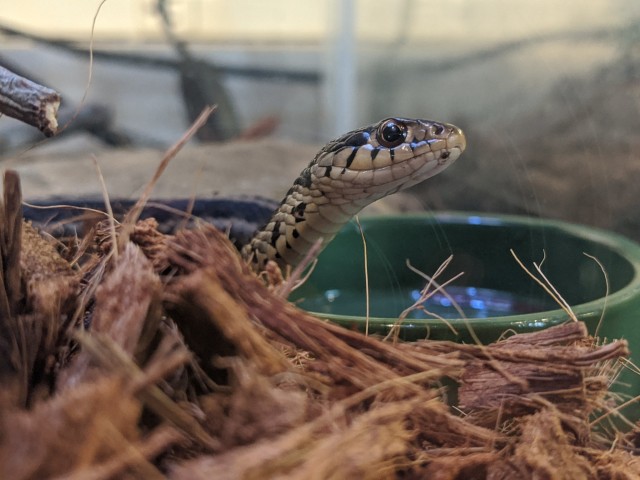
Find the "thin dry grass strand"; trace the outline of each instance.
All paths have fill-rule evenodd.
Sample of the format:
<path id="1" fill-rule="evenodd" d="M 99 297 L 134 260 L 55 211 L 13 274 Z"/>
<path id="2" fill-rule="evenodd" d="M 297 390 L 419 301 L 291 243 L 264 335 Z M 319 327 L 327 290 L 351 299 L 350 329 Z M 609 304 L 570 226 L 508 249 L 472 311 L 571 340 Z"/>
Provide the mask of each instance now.
<path id="1" fill-rule="evenodd" d="M 608 387 L 610 387 L 618 381 L 618 378 L 622 372 L 626 367 L 628 363 L 633 364 L 628 359 L 620 357 L 621 358 L 616 359 L 613 366 L 611 365 L 611 361 L 603 361 L 595 370 L 597 376 L 606 377 L 608 380 Z M 601 346 L 600 342 L 594 338 L 591 346 L 594 348 Z M 606 341 L 602 341 L 602 345 L 606 343 Z"/>
<path id="2" fill-rule="evenodd" d="M 89 62 L 87 79 L 83 93 L 78 105 L 70 119 L 62 126 L 58 130 L 58 134 L 59 134 L 66 130 L 77 117 L 84 106 L 89 93 L 93 78 L 94 54 L 94 40 L 97 20 L 101 10 L 107 0 L 102 0 L 98 5 L 92 19 L 88 49 L 89 55 Z M 42 142 L 38 142 L 37 145 Z"/>
<path id="3" fill-rule="evenodd" d="M 110 215 L 106 212 L 101 210 L 85 207 L 73 205 L 64 204 L 48 205 L 36 205 L 23 201 L 22 204 L 30 208 L 45 210 L 49 210 L 72 209 L 94 213 L 105 216 L 105 218 Z M 61 224 L 68 223 L 66 222 L 58 222 Z"/>
<path id="4" fill-rule="evenodd" d="M 464 274 L 464 272 L 461 272 L 441 284 L 434 282 L 435 287 L 433 291 L 422 290 L 420 296 L 413 305 L 404 310 L 398 319 L 400 323 L 403 322 L 411 311 L 418 309 L 446 323 L 454 334 L 458 334 L 457 330 L 443 317 L 437 314 L 431 312 L 425 308 L 423 304 L 430 298 L 437 293 L 441 293 L 452 302 L 452 304 L 462 319 L 466 316 L 455 300 L 447 293 L 445 288 Z"/>
<path id="5" fill-rule="evenodd" d="M 442 274 L 454 257 L 450 256 L 442 263 L 432 277 L 428 275 L 416 268 L 412 266 L 408 259 L 406 262 L 408 268 L 415 273 L 424 278 L 427 282 L 420 292 L 420 297 L 409 307 L 403 310 L 384 340 L 387 341 L 393 337 L 393 341 L 396 342 L 399 336 L 399 328 L 409 314 L 416 309 L 420 309 L 433 317 L 442 321 L 457 335 L 455 328 L 444 318 L 429 311 L 423 307 L 423 303 L 425 302 L 435 294 L 441 292 L 449 299 L 456 310 L 463 317 L 464 313 L 455 300 L 446 292 L 444 288 L 464 274 L 464 272 L 459 273 L 440 285 L 435 279 Z M 433 285 L 435 289 L 430 291 Z"/>
<path id="6" fill-rule="evenodd" d="M 152 192 L 157 182 L 166 169 L 169 163 L 185 145 L 207 121 L 209 117 L 215 110 L 216 106 L 207 106 L 180 139 L 166 151 L 161 161 L 152 177 L 146 185 L 142 193 L 134 206 L 128 213 L 122 225 L 134 225 L 138 219 Z M 127 237 L 122 241 L 128 241 Z M 128 235 L 123 236 L 128 237 Z"/>
<path id="7" fill-rule="evenodd" d="M 69 323 L 67 333 L 67 338 L 72 338 L 74 330 L 75 332 L 81 319 L 88 312 L 88 306 L 94 297 L 96 291 L 100 285 L 103 278 L 106 272 L 108 258 L 106 257 L 99 262 L 93 270 L 87 282 L 87 286 L 80 294 L 72 319 Z"/>
<path id="8" fill-rule="evenodd" d="M 195 204 L 196 197 L 192 196 L 185 210 L 179 209 L 166 204 L 151 200 L 146 202 L 145 207 L 152 207 L 174 215 L 183 217 L 180 226 L 175 230 L 177 231 L 185 228 L 186 222 L 192 220 L 201 222 L 204 224 L 208 224 L 208 222 L 200 217 L 191 213 Z M 91 209 L 87 209 L 85 210 L 91 211 Z M 229 232 L 225 232 L 228 236 Z M 105 212 L 99 212 L 103 214 Z"/>
<path id="9" fill-rule="evenodd" d="M 573 321 L 578 321 L 573 312 L 569 304 L 564 299 L 558 291 L 553 284 L 546 276 L 542 270 L 542 266 L 546 260 L 546 252 L 547 251 L 543 250 L 543 258 L 539 263 L 533 262 L 534 267 L 537 272 L 548 287 L 547 291 L 551 294 L 554 299 L 569 316 Z"/>
<path id="10" fill-rule="evenodd" d="M 108 460 L 103 464 L 86 466 L 78 471 L 63 477 L 58 477 L 58 480 L 107 480 L 128 467 L 132 468 L 142 477 L 149 480 L 161 480 L 166 477 L 162 474 L 158 467 L 152 464 L 150 460 L 146 458 L 140 448 L 140 444 L 133 443 L 129 440 L 117 429 L 105 421 L 99 424 L 100 426 L 95 428 L 115 452 L 120 447 L 122 447 L 121 451 Z M 100 467 L 109 466 L 111 471 L 103 472 Z M 81 462 L 82 465 L 88 465 L 90 462 Z"/>
<path id="11" fill-rule="evenodd" d="M 542 271 L 541 266 L 534 262 L 534 266 L 537 272 L 548 285 L 555 295 L 555 299 L 557 296 L 558 302 L 561 306 L 567 313 L 572 320 L 573 321 L 577 322 L 578 320 L 567 301 L 564 299 L 552 283 L 546 276 Z"/>
<path id="12" fill-rule="evenodd" d="M 200 184 L 200 182 L 203 177 L 202 173 L 204 169 L 202 163 L 197 170 L 194 176 L 192 194 L 189 199 L 189 202 L 185 210 L 185 214 L 176 231 L 186 228 L 188 220 L 193 217 L 192 214 L 197 198 L 197 194 Z"/>
<path id="13" fill-rule="evenodd" d="M 476 345 L 483 347 L 484 346 L 468 319 L 460 307 L 448 293 L 446 293 L 443 287 L 446 286 L 464 274 L 464 272 L 460 272 L 446 282 L 436 288 L 430 296 L 441 290 L 451 302 L 463 321 L 468 332 Z M 434 283 L 436 285 L 435 279 L 444 271 L 452 260 L 453 256 L 452 255 L 446 259 L 437 271 L 430 283 Z M 429 278 L 425 273 L 413 268 L 413 271 L 424 277 L 422 278 Z M 409 263 L 408 264 L 409 268 L 412 268 Z M 424 288 L 426 289 L 430 284 L 429 284 Z"/>
<path id="14" fill-rule="evenodd" d="M 85 254 L 90 245 L 92 244 L 93 238 L 91 235 L 85 235 L 81 240 L 75 232 L 74 239 L 77 252 L 72 259 L 68 260 L 71 267 L 78 268 L 82 268 L 82 265 L 80 265 L 80 261 Z"/>
<path id="15" fill-rule="evenodd" d="M 617 381 L 617 379 L 624 369 L 625 369 L 640 377 L 640 367 L 627 358 L 617 358 L 617 363 L 620 367 L 612 377 L 609 382 L 609 387 Z M 634 403 L 640 404 L 640 394 L 619 405 L 616 405 L 612 412 L 609 412 L 606 416 L 612 415 L 615 411 L 617 418 L 620 418 L 633 428 L 637 425 L 632 424 L 622 415 L 617 413 L 620 410 Z M 604 417 L 604 416 L 591 422 L 592 426 L 599 423 Z"/>
<path id="16" fill-rule="evenodd" d="M 496 341 L 502 341 L 506 339 L 510 336 L 517 334 L 516 330 L 514 329 L 508 329 L 504 331 L 503 331 Z"/>
<path id="17" fill-rule="evenodd" d="M 99 179 L 101 187 L 101 191 L 108 217 L 110 236 L 112 237 L 111 248 L 111 256 L 117 259 L 118 253 L 118 246 L 114 216 L 107 187 L 97 159 L 94 154 L 91 157 Z"/>
<path id="18" fill-rule="evenodd" d="M 161 418 L 179 429 L 188 436 L 200 442 L 209 449 L 216 450 L 219 446 L 219 442 L 212 437 L 208 433 L 195 417 L 190 414 L 181 406 L 175 402 L 156 385 L 147 385 L 144 378 L 145 374 L 130 356 L 108 337 L 97 333 L 90 334 L 80 330 L 73 331 L 73 337 L 98 363 L 109 371 L 122 375 L 127 379 L 130 390 L 152 411 Z M 133 390 L 136 386 L 140 390 Z"/>
<path id="19" fill-rule="evenodd" d="M 445 318 L 438 314 L 427 309 L 423 306 L 419 306 L 415 309 L 419 309 L 427 315 L 444 323 L 455 336 L 459 333 L 452 324 Z M 425 298 L 424 301 L 428 300 L 428 298 Z M 406 320 L 403 317 L 402 321 Z"/>
<path id="20" fill-rule="evenodd" d="M 369 283 L 368 262 L 367 245 L 365 236 L 358 215 L 354 215 L 354 219 L 357 225 L 361 236 L 363 248 L 364 264 L 365 286 L 365 299 L 366 307 L 365 313 L 366 317 L 365 326 L 365 335 L 368 336 L 369 334 L 370 312 L 370 290 Z"/>
<path id="21" fill-rule="evenodd" d="M 423 371 L 393 378 L 379 382 L 363 389 L 340 401 L 336 405 L 345 410 L 356 406 L 363 403 L 368 399 L 379 394 L 385 390 L 394 387 L 403 386 L 412 388 L 416 386 L 416 392 L 424 391 L 418 385 L 432 380 L 442 375 L 438 368 L 438 371 L 432 370 Z"/>
<path id="22" fill-rule="evenodd" d="M 102 8 L 107 0 L 102 0 L 98 5 L 92 20 L 89 48 L 89 68 L 86 86 L 79 104 L 72 117 L 63 128 L 66 128 L 77 116 L 84 105 L 89 92 L 92 81 L 93 75 L 94 55 L 93 55 L 95 31 L 98 17 Z"/>
<path id="23" fill-rule="evenodd" d="M 533 263 L 536 270 L 543 280 L 539 279 L 524 266 L 513 250 L 509 250 L 521 268 L 549 294 L 561 307 L 573 321 L 577 322 L 578 320 L 570 306 L 558 292 L 541 270 L 542 263 L 544 262 L 545 256 L 540 264 Z M 637 396 L 611 409 L 590 423 L 591 428 L 613 415 L 632 427 L 635 426 L 619 413 L 624 408 L 640 401 L 640 396 Z M 604 267 L 598 259 L 584 252 L 582 253 L 596 262 L 602 270 L 605 280 L 606 287 L 605 302 L 596 330 L 598 332 L 604 317 L 609 290 L 610 286 L 608 276 Z M 612 382 L 618 377 L 619 372 L 612 377 Z M 620 362 L 624 366 L 626 362 Z M 627 363 L 633 365 L 632 361 Z"/>
<path id="24" fill-rule="evenodd" d="M 467 329 L 474 342 L 482 351 L 494 369 L 514 384 L 518 385 L 524 390 L 528 388 L 527 381 L 515 376 L 502 367 L 501 362 L 494 358 L 490 351 L 480 340 L 475 331 L 462 310 L 452 297 L 447 296 L 454 306 L 464 322 Z M 438 285 L 431 295 L 439 291 L 445 292 L 444 287 L 448 285 L 455 280 L 464 274 L 464 272 L 459 273 L 439 286 L 438 284 L 435 279 L 447 268 L 453 257 L 449 256 L 437 270 L 432 278 L 414 267 L 407 260 L 407 266 L 413 271 L 427 280 L 427 285 L 422 289 L 425 293 L 432 284 Z M 385 338 L 387 341 L 391 332 Z M 452 327 L 447 321 L 447 325 Z"/>
<path id="25" fill-rule="evenodd" d="M 640 403 L 640 395 L 632 398 L 621 404 L 615 406 L 615 408 L 608 409 L 604 414 L 590 422 L 589 425 L 592 428 L 611 416 L 613 415 L 620 420 L 626 423 L 630 428 L 635 428 L 635 424 L 627 419 L 622 414 L 618 413 L 623 409 L 635 403 Z"/>
<path id="26" fill-rule="evenodd" d="M 542 272 L 540 266 L 542 261 L 539 266 L 536 262 L 533 263 L 536 270 L 543 278 L 542 280 L 535 276 L 523 263 L 512 248 L 510 252 L 518 264 L 529 276 L 532 279 L 542 287 L 553 299 L 567 314 L 572 321 L 578 321 L 577 318 L 566 301 L 561 296 Z"/>
<path id="27" fill-rule="evenodd" d="M 408 259 L 406 262 L 407 267 L 413 272 L 421 276 L 429 282 L 423 289 L 425 293 L 432 283 L 436 288 L 433 293 L 434 294 L 439 291 L 449 300 L 456 311 L 461 318 L 466 318 L 466 315 L 462 309 L 452 296 L 443 288 L 462 276 L 465 272 L 460 272 L 453 277 L 442 284 L 440 284 L 435 280 L 448 266 L 453 259 L 453 255 L 451 255 L 439 267 L 432 278 L 412 265 Z"/>
<path id="28" fill-rule="evenodd" d="M 56 136 L 63 132 L 76 119 L 85 103 L 92 83 L 93 71 L 93 48 L 95 28 L 98 16 L 102 7 L 106 2 L 108 0 L 102 0 L 97 7 L 92 21 L 92 25 L 90 35 L 89 50 L 89 70 L 85 87 L 82 97 L 71 118 L 63 125 L 58 128 Z M 48 141 L 50 137 L 48 137 L 36 142 L 20 151 L 15 157 L 18 158 L 38 146 Z"/>
<path id="29" fill-rule="evenodd" d="M 109 480 L 123 474 L 125 469 L 135 469 L 136 474 L 140 476 L 144 475 L 144 479 L 166 479 L 165 475 L 154 465 L 149 460 L 161 454 L 170 446 L 174 444 L 185 443 L 186 436 L 171 426 L 160 426 L 152 431 L 145 439 L 134 444 L 127 443 L 127 448 L 123 449 L 112 457 L 101 462 L 84 466 L 70 473 L 69 472 L 52 480 Z"/>
<path id="30" fill-rule="evenodd" d="M 295 290 L 305 283 L 311 275 L 315 269 L 315 267 L 317 264 L 317 260 L 317 258 L 310 259 L 310 267 L 303 277 L 298 281 L 294 282 L 296 283 L 291 287 L 291 291 Z M 291 275 L 292 278 L 295 278 L 294 273 L 296 273 L 294 269 Z"/>
<path id="31" fill-rule="evenodd" d="M 628 371 L 629 370 L 635 374 L 640 375 L 640 367 L 635 364 L 630 360 L 625 358 L 621 358 L 620 360 L 623 366 L 624 369 L 625 367 Z"/>
<path id="32" fill-rule="evenodd" d="M 34 205 L 23 201 L 22 204 L 31 208 L 45 210 L 53 210 L 72 209 L 100 215 L 117 225 L 121 224 L 113 215 L 101 210 L 75 205 L 58 204 L 56 205 Z M 47 225 L 61 226 L 66 224 L 75 222 L 82 218 L 81 213 L 78 216 L 64 220 L 60 220 Z M 87 244 L 93 240 L 90 236 L 85 235 L 82 241 L 79 240 L 76 233 L 75 239 L 77 244 L 82 243 Z M 79 247 L 77 257 L 70 261 L 70 265 L 75 265 L 84 253 L 83 249 Z M 47 236 L 61 245 L 63 244 L 59 239 L 48 233 L 42 230 L 41 229 L 41 234 Z M 108 203 L 110 209 L 110 203 Z"/>
<path id="33" fill-rule="evenodd" d="M 598 258 L 587 253 L 583 251 L 583 255 L 584 255 L 592 260 L 597 263 L 601 270 L 605 281 L 605 293 L 602 312 L 593 336 L 597 338 L 604 318 L 607 306 L 609 296 L 610 292 L 610 286 L 609 277 L 606 270 L 603 265 Z"/>
<path id="34" fill-rule="evenodd" d="M 320 238 L 314 242 L 305 255 L 300 263 L 294 268 L 286 279 L 279 287 L 274 290 L 275 294 L 284 298 L 288 298 L 289 294 L 305 283 L 314 270 L 317 263 L 317 256 L 322 248 L 323 240 L 324 239 Z M 304 276 L 301 275 L 305 272 Z"/>
<path id="35" fill-rule="evenodd" d="M 424 382 L 431 380 L 441 372 L 427 371 L 423 371 L 401 377 L 397 377 L 379 382 L 363 389 L 343 399 L 337 401 L 331 405 L 316 418 L 296 428 L 293 433 L 299 434 L 302 436 L 308 436 L 307 432 L 312 432 L 330 425 L 346 411 L 359 405 L 371 398 L 390 388 L 401 386 L 415 388 L 417 392 L 422 391 L 419 385 Z"/>
<path id="36" fill-rule="evenodd" d="M 84 106 L 89 93 L 93 78 L 94 54 L 94 41 L 96 25 L 98 17 L 102 8 L 107 1 L 108 0 L 102 0 L 97 7 L 92 20 L 88 50 L 89 52 L 89 60 L 87 80 L 81 99 L 72 116 L 58 131 L 59 134 L 66 129 L 77 117 Z"/>

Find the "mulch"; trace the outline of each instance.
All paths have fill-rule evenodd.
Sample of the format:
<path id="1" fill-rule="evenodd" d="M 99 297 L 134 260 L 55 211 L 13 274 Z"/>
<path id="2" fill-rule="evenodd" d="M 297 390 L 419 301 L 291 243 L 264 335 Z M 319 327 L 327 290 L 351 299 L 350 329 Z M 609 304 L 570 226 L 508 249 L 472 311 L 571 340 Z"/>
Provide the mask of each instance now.
<path id="1" fill-rule="evenodd" d="M 639 427 L 619 417 L 616 406 L 625 401 L 608 389 L 630 351 L 624 339 L 598 345 L 581 322 L 572 321 L 537 333 L 514 335 L 488 346 L 426 340 L 410 343 L 367 336 L 316 318 L 288 303 L 281 288 L 251 273 L 225 235 L 207 225 L 165 236 L 152 218 L 138 221 L 133 214 L 121 223 L 99 222 L 84 237 L 61 240 L 44 235 L 22 219 L 19 177 L 10 171 L 5 174 L 0 220 L 0 384 L 0 479 L 120 479 L 139 478 L 204 479 L 325 478 L 534 479 L 640 479 Z"/>

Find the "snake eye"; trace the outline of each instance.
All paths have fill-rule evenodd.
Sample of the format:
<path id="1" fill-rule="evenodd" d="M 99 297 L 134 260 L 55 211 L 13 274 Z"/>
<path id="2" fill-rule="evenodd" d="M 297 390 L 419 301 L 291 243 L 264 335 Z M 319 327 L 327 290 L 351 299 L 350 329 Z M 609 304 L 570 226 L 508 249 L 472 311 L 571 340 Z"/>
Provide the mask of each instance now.
<path id="1" fill-rule="evenodd" d="M 405 141 L 407 133 L 406 125 L 394 119 L 389 119 L 381 124 L 378 131 L 378 142 L 383 146 L 389 148 L 397 147 Z"/>

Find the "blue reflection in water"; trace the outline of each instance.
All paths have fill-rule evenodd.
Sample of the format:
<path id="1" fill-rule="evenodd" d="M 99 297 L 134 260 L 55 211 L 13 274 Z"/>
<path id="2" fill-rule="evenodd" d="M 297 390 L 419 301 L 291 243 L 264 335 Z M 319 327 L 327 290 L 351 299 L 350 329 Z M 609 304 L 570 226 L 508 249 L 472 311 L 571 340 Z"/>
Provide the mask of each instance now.
<path id="1" fill-rule="evenodd" d="M 329 290 L 325 291 L 325 297 L 328 302 L 334 302 L 337 298 L 341 296 L 341 291 L 338 289 L 331 289 L 333 290 Z"/>
<path id="2" fill-rule="evenodd" d="M 502 225 L 502 221 L 498 218 L 486 216 L 485 217 L 473 215 L 471 215 L 466 218 L 466 222 L 470 225 L 492 225 L 490 226 Z"/>
<path id="3" fill-rule="evenodd" d="M 479 310 L 484 310 L 488 307 L 487 306 L 486 302 L 482 299 L 471 299 L 469 302 L 469 306 L 474 309 Z"/>
<path id="4" fill-rule="evenodd" d="M 531 296 L 484 288 L 448 286 L 446 290 L 448 297 L 441 291 L 434 293 L 422 304 L 425 309 L 434 314 L 447 318 L 459 318 L 459 314 L 453 307 L 454 303 L 461 307 L 468 318 L 482 318 L 536 312 L 558 308 L 551 299 L 543 296 Z M 363 292 L 337 289 L 329 289 L 316 296 L 306 297 L 299 306 L 311 311 L 343 315 L 364 316 L 366 309 L 365 296 Z M 398 316 L 403 310 L 421 298 L 421 290 L 413 288 L 402 291 L 383 291 L 374 289 L 370 290 L 370 311 L 372 316 L 393 318 Z M 430 318 L 433 317 L 422 309 L 411 311 L 409 318 Z"/>
<path id="5" fill-rule="evenodd" d="M 449 298 L 443 296 L 440 300 L 439 303 L 441 306 L 446 307 L 450 307 L 452 306 L 452 302 L 449 299 Z"/>
<path id="6" fill-rule="evenodd" d="M 542 320 L 538 320 L 529 323 L 528 326 L 534 328 L 542 328 L 548 326 L 548 323 Z"/>

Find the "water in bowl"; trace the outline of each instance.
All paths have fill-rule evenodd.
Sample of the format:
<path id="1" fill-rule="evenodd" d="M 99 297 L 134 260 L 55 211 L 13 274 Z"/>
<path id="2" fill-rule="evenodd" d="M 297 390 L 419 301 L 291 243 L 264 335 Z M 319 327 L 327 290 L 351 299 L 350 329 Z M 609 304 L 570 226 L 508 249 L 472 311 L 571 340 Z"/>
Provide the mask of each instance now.
<path id="1" fill-rule="evenodd" d="M 446 290 L 448 296 L 438 291 L 422 304 L 423 309 L 415 309 L 406 317 L 416 319 L 433 318 L 437 316 L 448 319 L 459 318 L 460 315 L 453 305 L 453 301 L 461 308 L 467 318 L 481 318 L 496 317 L 552 310 L 559 307 L 549 297 L 518 294 L 509 292 L 484 288 L 449 286 Z M 366 316 L 366 296 L 361 292 L 333 289 L 314 296 L 308 296 L 300 301 L 299 306 L 305 310 L 320 313 L 355 316 Z M 371 317 L 384 317 L 391 318 L 398 317 L 402 311 L 420 298 L 420 290 L 413 289 L 401 291 L 371 291 L 369 300 Z"/>

